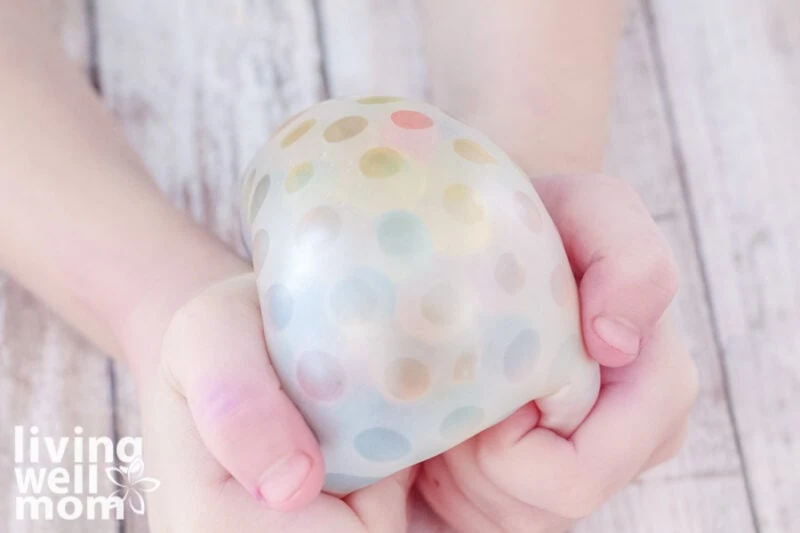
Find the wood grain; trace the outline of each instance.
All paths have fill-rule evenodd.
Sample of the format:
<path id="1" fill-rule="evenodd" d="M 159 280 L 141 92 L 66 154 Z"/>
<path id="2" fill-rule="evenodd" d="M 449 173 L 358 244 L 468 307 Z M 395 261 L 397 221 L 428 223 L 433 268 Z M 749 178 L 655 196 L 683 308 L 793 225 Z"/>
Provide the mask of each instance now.
<path id="1" fill-rule="evenodd" d="M 27 432 L 34 426 L 38 427 L 40 437 L 71 437 L 76 426 L 83 428 L 83 437 L 114 437 L 111 391 L 109 386 L 110 362 L 41 304 L 27 291 L 0 273 L 0 404 L 0 471 L 5 472 L 0 478 L 0 529 L 12 533 L 87 532 L 105 533 L 116 533 L 116 525 L 113 521 L 15 520 L 15 504 L 18 488 L 15 476 L 14 427 L 20 425 Z M 90 63 L 88 26 L 83 0 L 44 0 L 43 4 L 53 31 L 58 34 L 65 49 L 72 60 L 86 69 Z M 100 472 L 98 495 L 108 495 L 114 489 Z M 57 465 L 72 470 L 75 464 L 73 455 L 69 454 Z M 27 460 L 20 467 L 35 466 Z"/>
<path id="2" fill-rule="evenodd" d="M 800 4 L 793 0 L 766 0 L 762 2 L 715 0 L 700 3 L 682 0 L 651 3 L 651 18 L 664 71 L 663 77 L 694 225 L 703 260 L 703 272 L 711 296 L 716 334 L 724 353 L 736 422 L 760 530 L 765 533 L 796 531 L 800 526 L 800 423 L 800 232 L 797 227 L 800 220 L 800 151 L 797 146 L 800 131 Z"/>
<path id="3" fill-rule="evenodd" d="M 200 223 L 242 253 L 239 220 L 240 174 L 271 131 L 285 118 L 323 98 L 323 82 L 313 8 L 309 1 L 263 2 L 216 0 L 206 2 L 147 0 L 106 0 L 97 3 L 97 36 L 99 80 L 103 96 L 163 191 L 175 205 L 185 209 Z M 123 368 L 116 371 L 116 407 L 120 435 L 141 435 L 137 399 L 132 380 Z M 146 533 L 147 522 L 139 516 L 126 517 L 125 533 Z"/>

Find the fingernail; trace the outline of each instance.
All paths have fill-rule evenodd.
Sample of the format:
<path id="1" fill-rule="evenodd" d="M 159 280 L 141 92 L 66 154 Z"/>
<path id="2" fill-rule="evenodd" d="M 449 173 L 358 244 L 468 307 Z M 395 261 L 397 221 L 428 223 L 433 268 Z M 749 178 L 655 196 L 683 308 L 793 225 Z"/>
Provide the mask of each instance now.
<path id="1" fill-rule="evenodd" d="M 638 355 L 640 348 L 640 336 L 637 330 L 628 322 L 622 319 L 611 317 L 600 316 L 594 319 L 594 328 L 597 335 L 610 346 L 623 353 L 632 357 Z"/>
<path id="2" fill-rule="evenodd" d="M 291 498 L 301 487 L 308 476 L 312 463 L 308 455 L 300 451 L 296 451 L 275 462 L 262 476 L 259 485 L 260 494 L 267 504 L 274 504 L 281 503 Z"/>

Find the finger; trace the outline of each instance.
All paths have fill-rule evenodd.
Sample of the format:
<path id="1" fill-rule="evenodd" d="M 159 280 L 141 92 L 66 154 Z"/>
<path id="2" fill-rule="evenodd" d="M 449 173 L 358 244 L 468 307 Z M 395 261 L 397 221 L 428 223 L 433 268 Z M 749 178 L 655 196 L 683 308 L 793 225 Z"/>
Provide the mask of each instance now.
<path id="1" fill-rule="evenodd" d="M 591 357 L 607 367 L 629 364 L 640 352 L 643 341 L 666 310 L 676 291 L 677 270 L 667 242 L 636 193 L 622 181 L 604 176 L 568 176 L 541 179 L 533 182 L 560 233 L 568 256 L 578 277 L 584 339 Z"/>
<path id="2" fill-rule="evenodd" d="M 631 481 L 642 469 L 655 450 L 673 434 L 673 430 L 685 419 L 696 392 L 696 369 L 688 354 L 681 344 L 669 320 L 665 317 L 645 344 L 641 355 L 634 364 L 618 369 L 611 369 L 611 378 L 605 380 L 597 405 L 569 441 L 546 429 L 538 427 L 505 448 L 495 440 L 481 441 L 476 456 L 480 466 L 498 486 L 521 500 L 571 518 L 580 518 L 590 513 L 609 496 Z"/>
<path id="3" fill-rule="evenodd" d="M 275 509 L 287 510 L 302 507 L 319 494 L 324 479 L 324 466 L 318 444 L 303 418 L 283 391 L 269 360 L 264 339 L 254 280 L 251 274 L 225 281 L 207 290 L 184 307 L 173 320 L 165 337 L 163 361 L 178 391 L 185 397 L 202 440 L 219 462 L 252 494 Z"/>
<path id="4" fill-rule="evenodd" d="M 394 533 L 403 533 L 407 532 L 408 514 L 408 494 L 416 476 L 417 468 L 409 468 L 396 473 L 391 476 L 365 488 L 349 494 L 344 500 L 356 514 L 369 532 Z"/>

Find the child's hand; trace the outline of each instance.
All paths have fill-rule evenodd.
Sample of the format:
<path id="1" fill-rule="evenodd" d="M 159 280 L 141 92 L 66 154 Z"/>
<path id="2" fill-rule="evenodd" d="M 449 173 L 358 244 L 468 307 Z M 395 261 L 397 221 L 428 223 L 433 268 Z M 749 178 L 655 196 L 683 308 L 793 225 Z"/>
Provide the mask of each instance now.
<path id="1" fill-rule="evenodd" d="M 415 482 L 433 509 L 459 532 L 561 532 L 576 519 L 587 515 L 645 470 L 676 455 L 683 442 L 689 409 L 697 392 L 696 367 L 668 317 L 662 316 L 675 291 L 675 268 L 667 244 L 636 194 L 621 182 L 600 176 L 549 178 L 533 182 L 560 231 L 578 279 L 584 335 L 590 354 L 603 364 L 620 368 L 602 368 L 602 389 L 596 407 L 569 440 L 537 425 L 539 416 L 531 403 L 498 425 L 425 464 Z M 597 318 L 607 317 L 626 326 L 611 327 Z"/>
<path id="2" fill-rule="evenodd" d="M 254 278 L 247 274 L 212 286 L 180 309 L 174 317 L 163 342 L 161 374 L 142 388 L 147 468 L 162 482 L 159 490 L 149 494 L 148 511 L 153 532 L 230 533 L 323 533 L 387 533 L 405 531 L 407 488 L 411 483 L 408 470 L 342 499 L 319 494 L 323 481 L 323 464 L 316 441 L 298 411 L 282 391 L 270 365 L 264 341 Z"/>

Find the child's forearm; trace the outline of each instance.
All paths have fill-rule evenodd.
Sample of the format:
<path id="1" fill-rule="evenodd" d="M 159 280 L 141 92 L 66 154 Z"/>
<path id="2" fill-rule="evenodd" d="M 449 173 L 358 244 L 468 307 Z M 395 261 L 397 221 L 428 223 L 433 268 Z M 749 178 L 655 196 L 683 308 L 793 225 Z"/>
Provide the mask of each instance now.
<path id="1" fill-rule="evenodd" d="M 621 18 L 621 0 L 506 0 L 491 3 L 478 0 L 443 0 L 434 2 L 418 2 L 422 16 L 434 98 L 441 107 L 485 132 L 511 155 L 530 174 L 597 172 L 601 170 L 607 139 L 607 122 L 615 51 Z"/>
<path id="2" fill-rule="evenodd" d="M 129 362 L 137 374 L 147 373 L 156 361 L 161 334 L 174 310 L 202 286 L 231 274 L 246 271 L 247 265 L 177 211 L 163 198 L 79 72 L 63 58 L 57 44 L 51 40 L 32 2 L 0 0 L 0 201 L 0 268 L 7 271 L 112 355 L 130 354 Z"/>

